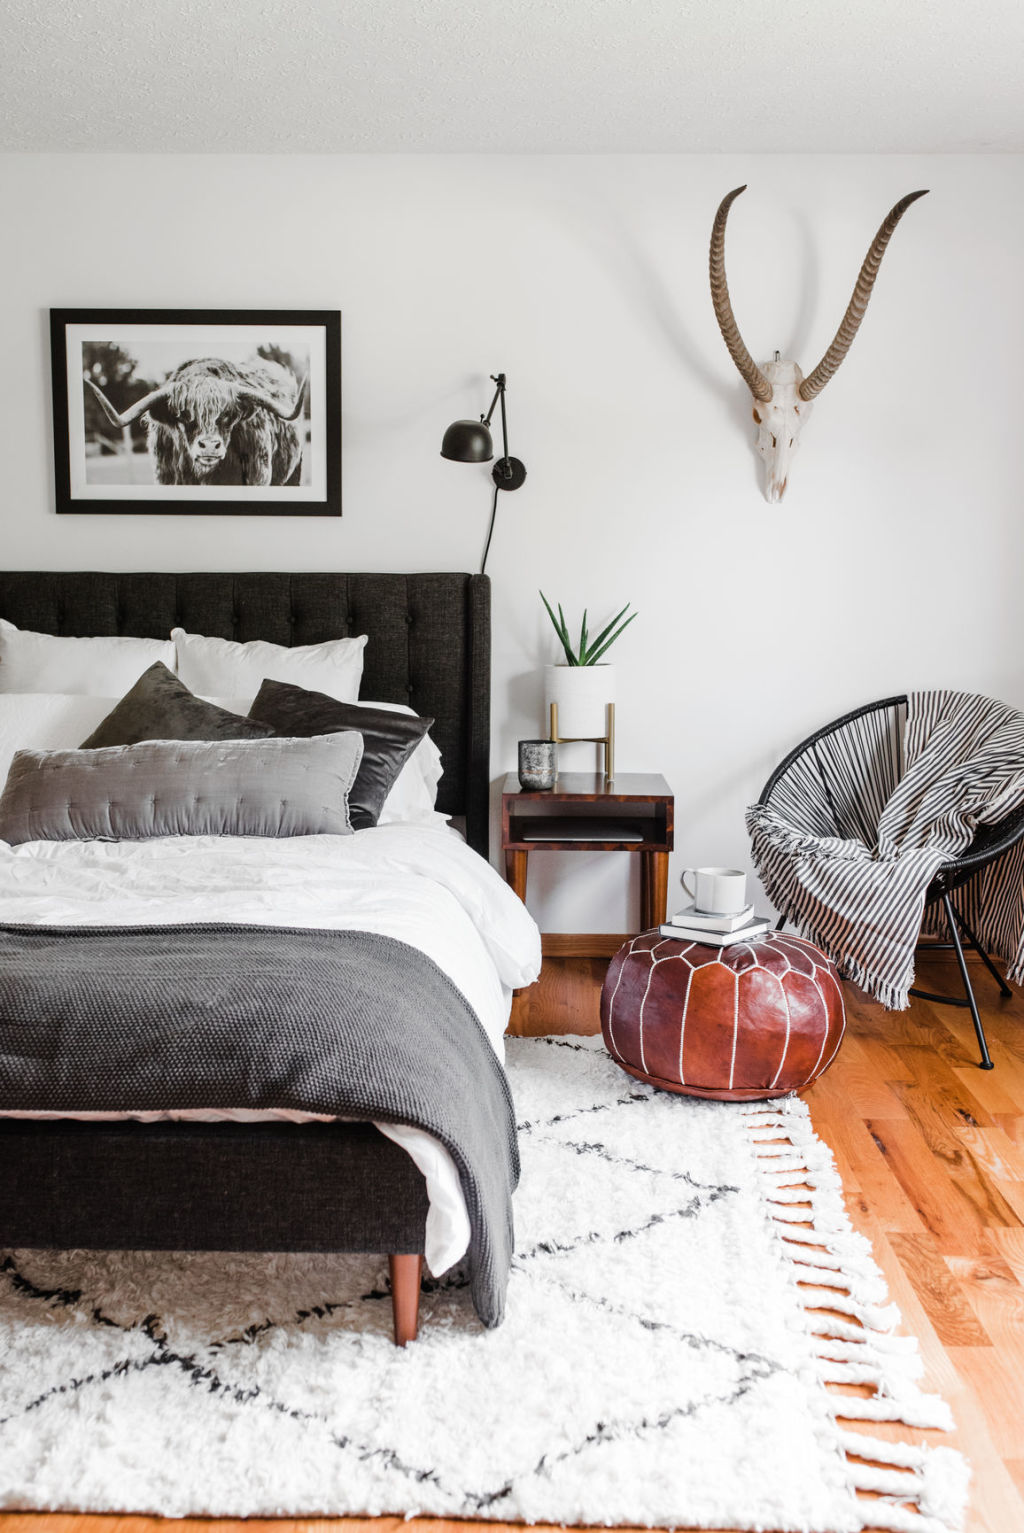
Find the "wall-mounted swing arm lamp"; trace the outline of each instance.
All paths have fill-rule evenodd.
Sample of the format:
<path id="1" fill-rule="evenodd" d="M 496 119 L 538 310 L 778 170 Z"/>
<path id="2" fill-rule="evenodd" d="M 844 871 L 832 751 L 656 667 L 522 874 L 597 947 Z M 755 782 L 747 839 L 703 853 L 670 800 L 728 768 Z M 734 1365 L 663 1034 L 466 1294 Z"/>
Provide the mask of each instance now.
<path id="1" fill-rule="evenodd" d="M 489 427 L 496 407 L 500 404 L 503 450 L 501 458 L 494 464 L 491 475 L 495 485 L 488 531 L 481 563 L 481 573 L 484 573 L 494 527 L 499 490 L 511 491 L 520 488 L 526 477 L 526 470 L 522 461 L 509 455 L 506 404 L 506 374 L 490 375 L 497 388 L 487 413 L 478 420 L 458 420 L 448 427 L 443 438 L 441 456 L 452 461 L 472 463 L 490 462 L 494 457 L 494 447 Z"/>

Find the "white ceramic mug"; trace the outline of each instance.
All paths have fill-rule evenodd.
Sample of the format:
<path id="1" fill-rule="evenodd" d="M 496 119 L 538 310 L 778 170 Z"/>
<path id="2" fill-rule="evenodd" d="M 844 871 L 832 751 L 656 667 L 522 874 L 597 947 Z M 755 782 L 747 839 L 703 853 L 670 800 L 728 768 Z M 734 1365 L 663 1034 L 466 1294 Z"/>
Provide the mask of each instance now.
<path id="1" fill-rule="evenodd" d="M 693 899 L 696 910 L 702 913 L 728 915 L 741 911 L 746 906 L 746 874 L 741 870 L 719 867 L 705 867 L 684 870 L 681 881 L 683 889 Z M 691 888 L 687 880 L 691 875 L 695 886 Z"/>

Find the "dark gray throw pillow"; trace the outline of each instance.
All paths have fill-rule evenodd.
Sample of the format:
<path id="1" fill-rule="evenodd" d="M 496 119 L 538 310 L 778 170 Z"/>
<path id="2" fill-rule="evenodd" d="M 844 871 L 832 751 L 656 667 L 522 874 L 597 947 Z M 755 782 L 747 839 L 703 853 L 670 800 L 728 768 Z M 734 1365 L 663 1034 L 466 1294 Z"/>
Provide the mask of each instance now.
<path id="1" fill-rule="evenodd" d="M 349 732 L 304 739 L 199 742 L 159 740 L 90 750 L 20 751 L 15 754 L 0 800 L 0 839 L 14 845 L 35 840 L 138 840 L 169 836 L 291 837 L 313 834 L 351 834 L 347 800 L 363 753 L 360 734 Z"/>
<path id="2" fill-rule="evenodd" d="M 162 662 L 151 665 L 82 744 L 82 749 L 134 744 L 148 740 L 201 740 L 266 738 L 274 733 L 273 729 L 198 698 Z"/>
<path id="3" fill-rule="evenodd" d="M 406 761 L 434 722 L 433 718 L 397 713 L 382 709 L 341 702 L 329 696 L 288 683 L 265 679 L 250 709 L 249 718 L 271 726 L 277 736 L 300 737 L 325 734 L 335 730 L 356 730 L 364 737 L 363 757 L 350 798 L 350 819 L 355 830 L 376 825 L 386 798 Z"/>

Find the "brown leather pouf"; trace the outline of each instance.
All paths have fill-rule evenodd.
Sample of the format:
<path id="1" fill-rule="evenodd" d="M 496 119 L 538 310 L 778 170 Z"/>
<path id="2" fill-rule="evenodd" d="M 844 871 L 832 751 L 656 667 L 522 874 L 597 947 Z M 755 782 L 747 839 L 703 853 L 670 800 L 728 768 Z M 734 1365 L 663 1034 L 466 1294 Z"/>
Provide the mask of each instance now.
<path id="1" fill-rule="evenodd" d="M 755 1099 L 779 1096 L 808 1086 L 834 1059 L 845 1029 L 845 1007 L 836 969 L 823 953 L 802 938 L 774 932 L 753 943 L 740 943 L 724 948 L 663 938 L 655 929 L 631 939 L 611 961 L 601 997 L 602 1032 L 609 1052 L 625 1071 L 653 1085 L 684 1094 L 725 1099 Z"/>

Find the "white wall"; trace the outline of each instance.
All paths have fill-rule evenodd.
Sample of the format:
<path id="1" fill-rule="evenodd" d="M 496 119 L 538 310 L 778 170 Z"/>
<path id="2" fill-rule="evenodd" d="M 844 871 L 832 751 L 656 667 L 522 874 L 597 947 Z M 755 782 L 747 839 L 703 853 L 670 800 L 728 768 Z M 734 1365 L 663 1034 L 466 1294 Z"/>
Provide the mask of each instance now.
<path id="1" fill-rule="evenodd" d="M 489 509 L 488 471 L 444 462 L 437 451 L 445 424 L 486 407 L 489 371 L 507 371 L 513 448 L 530 470 L 524 489 L 503 499 L 489 567 L 494 583 L 494 777 L 514 764 L 516 740 L 541 726 L 539 665 L 556 654 L 536 592 L 539 585 L 570 609 L 606 613 L 632 599 L 642 614 L 620 644 L 619 768 L 664 771 L 678 796 L 675 871 L 690 862 L 747 863 L 743 811 L 782 752 L 816 725 L 858 702 L 916 685 L 954 684 L 1024 703 L 1018 609 L 1024 539 L 1018 446 L 1023 415 L 1024 161 L 1018 157 L 129 157 L 0 158 L 5 239 L 0 244 L 0 324 L 9 360 L 0 380 L 5 479 L 0 497 L 0 555 L 6 568 L 421 570 L 476 567 Z M 344 514 L 341 520 L 54 516 L 46 311 L 50 307 L 339 307 L 343 312 Z M 793 355 L 809 370 L 834 332 L 873 231 L 899 194 L 930 186 L 896 233 L 859 340 L 809 422 L 785 503 L 772 509 L 761 498 L 746 396 L 719 337 L 707 293 L 706 250 L 712 215 L 723 192 L 745 180 L 751 187 L 732 212 L 728 267 L 738 318 L 754 356 Z M 628 927 L 624 858 L 536 856 L 529 902 L 546 930 L 619 930 Z"/>

